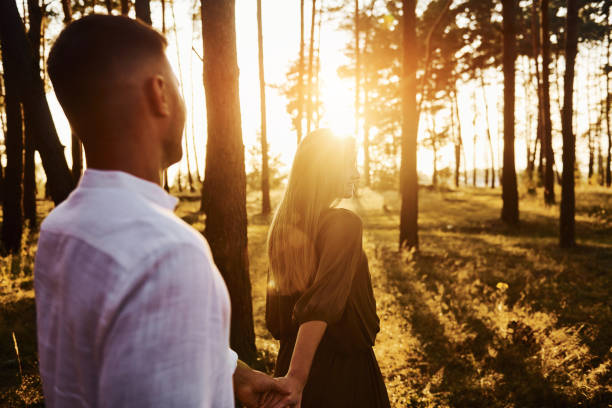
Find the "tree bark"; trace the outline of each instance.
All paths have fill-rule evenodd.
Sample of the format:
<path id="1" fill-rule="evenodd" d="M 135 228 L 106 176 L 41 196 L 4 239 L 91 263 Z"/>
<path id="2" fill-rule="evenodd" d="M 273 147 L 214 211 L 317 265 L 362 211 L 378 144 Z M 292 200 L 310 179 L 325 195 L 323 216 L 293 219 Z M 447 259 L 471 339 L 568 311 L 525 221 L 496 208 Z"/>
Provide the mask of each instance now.
<path id="1" fill-rule="evenodd" d="M 105 5 L 107 9 L 108 14 L 112 14 L 113 8 L 113 0 L 104 0 Z"/>
<path id="2" fill-rule="evenodd" d="M 543 112 L 542 110 L 542 121 L 543 127 L 541 144 L 544 154 L 544 199 L 547 206 L 555 203 L 553 163 L 554 159 L 552 144 L 552 134 L 550 104 L 550 49 L 549 26 L 549 0 L 541 0 L 541 11 L 540 15 L 541 19 L 542 68 L 542 87 L 541 91 Z"/>
<path id="3" fill-rule="evenodd" d="M 459 186 L 459 179 L 461 159 L 461 150 L 456 132 L 455 125 L 455 115 L 453 99 L 452 95 L 449 95 L 450 116 L 451 120 L 450 128 L 451 130 L 451 138 L 453 141 L 455 166 L 454 177 L 454 183 L 456 188 L 460 187 Z"/>
<path id="4" fill-rule="evenodd" d="M 25 115 L 31 119 L 33 137 L 36 149 L 39 151 L 47 178 L 51 196 L 56 205 L 66 198 L 74 186 L 72 178 L 64 156 L 63 147 L 60 143 L 45 96 L 44 87 L 39 72 L 39 67 L 32 64 L 32 51 L 29 43 L 16 5 L 15 0 L 0 1 L 0 35 L 3 54 L 10 63 L 4 70 L 14 71 L 8 75 L 16 85 L 19 99 L 23 104 Z"/>
<path id="5" fill-rule="evenodd" d="M 64 18 L 63 22 L 66 24 L 70 23 L 72 20 L 72 11 L 71 4 L 70 0 L 61 0 L 64 17 Z"/>
<path id="6" fill-rule="evenodd" d="M 501 215 L 501 219 L 508 224 L 515 225 L 519 222 L 518 194 L 517 187 L 514 144 L 515 140 L 515 80 L 516 40 L 515 17 L 516 19 L 517 0 L 503 0 L 502 4 L 503 22 L 503 62 L 504 84 L 504 141 L 502 183 L 502 197 L 503 203 Z"/>
<path id="7" fill-rule="evenodd" d="M 35 149 L 33 129 L 30 118 L 26 116 L 24 119 L 25 129 L 25 144 L 23 205 L 25 218 L 29 223 L 31 229 L 37 225 L 36 213 L 36 179 L 35 156 Z M 42 11 L 38 0 L 28 0 L 29 28 L 28 36 L 33 52 L 33 64 L 39 68 L 41 56 L 40 50 L 42 27 Z M 38 71 L 40 77 L 40 67 Z"/>
<path id="8" fill-rule="evenodd" d="M 399 248 L 411 248 L 418 249 L 418 183 L 417 160 L 417 140 L 418 126 L 416 74 L 417 68 L 415 55 L 417 55 L 416 32 L 416 0 L 403 0 L 402 5 L 403 12 L 402 23 L 402 76 L 401 80 L 402 100 L 402 140 L 400 179 L 400 191 L 402 200 L 400 218 Z"/>
<path id="9" fill-rule="evenodd" d="M 577 49 L 578 27 L 578 0 L 567 0 L 566 44 L 565 48 L 566 64 L 564 79 L 564 101 L 562 113 L 563 145 L 563 162 L 562 191 L 560 211 L 560 247 L 566 248 L 575 246 L 575 181 L 574 177 L 575 161 L 575 137 L 572 124 L 574 76 Z"/>
<path id="10" fill-rule="evenodd" d="M 298 79 L 298 107 L 297 111 L 298 115 L 297 120 L 297 143 L 299 144 L 303 137 L 303 127 L 302 129 L 303 122 L 304 96 L 304 23 L 304 0 L 300 0 L 300 51 L 299 56 Z"/>
<path id="11" fill-rule="evenodd" d="M 267 137 L 266 103 L 265 90 L 264 59 L 262 13 L 261 0 L 257 0 L 258 45 L 259 74 L 260 90 L 261 133 L 262 168 L 261 177 L 262 207 L 262 214 L 266 215 L 271 213 L 270 193 L 269 174 L 268 146 Z"/>
<path id="12" fill-rule="evenodd" d="M 472 160 L 473 168 L 472 179 L 472 183 L 473 187 L 476 187 L 477 181 L 476 157 L 477 134 L 476 127 L 476 114 L 477 110 L 476 95 L 476 91 L 475 89 L 472 95 L 473 110 L 474 114 L 473 113 L 472 127 L 474 132 L 473 137 L 473 143 Z"/>
<path id="13" fill-rule="evenodd" d="M 152 25 L 150 5 L 150 0 L 135 0 L 135 6 L 136 18 L 141 20 L 147 24 Z"/>
<path id="14" fill-rule="evenodd" d="M 480 71 L 480 78 L 485 109 L 485 119 L 486 124 L 487 140 L 489 144 L 490 156 L 491 185 L 491 188 L 495 188 L 495 163 L 494 150 L 493 146 L 491 133 L 490 128 L 488 103 L 486 95 L 485 85 L 484 78 L 482 71 Z M 488 184 L 488 172 L 486 174 L 487 179 L 485 184 Z"/>
<path id="15" fill-rule="evenodd" d="M 19 85 L 15 76 L 15 69 L 8 53 L 2 52 L 2 62 L 4 71 L 5 99 L 5 106 L 7 129 L 5 136 L 6 164 L 3 187 L 3 195 L 2 208 L 3 212 L 1 236 L 3 245 L 5 250 L 12 253 L 18 252 L 21 246 L 23 218 L 22 190 L 23 164 L 23 114 L 19 99 Z M 4 35 L 2 43 L 4 51 Z"/>
<path id="16" fill-rule="evenodd" d="M 129 15 L 130 7 L 131 0 L 120 0 L 121 4 L 121 14 L 125 16 Z M 68 0 L 64 0 L 62 1 L 66 1 Z"/>
<path id="17" fill-rule="evenodd" d="M 247 364 L 255 362 L 256 355 L 250 281 L 248 267 L 246 198 L 246 183 L 239 94 L 235 22 L 235 0 L 201 0 L 202 14 L 202 32 L 204 51 L 204 85 L 206 97 L 208 138 L 207 143 L 206 166 L 202 197 L 202 208 L 206 214 L 206 225 L 204 233 L 210 245 L 215 262 L 224 278 L 230 294 L 232 311 L 230 345 Z"/>
<path id="18" fill-rule="evenodd" d="M 610 91 L 610 73 L 608 69 L 610 66 L 610 55 L 612 44 L 612 28 L 609 22 L 611 2 L 606 0 L 604 7 L 605 7 L 606 25 L 607 50 L 606 61 L 606 101 L 605 105 L 606 111 L 607 137 L 607 151 L 605 173 L 605 182 L 606 186 L 610 187 L 612 183 L 612 171 L 611 167 L 612 159 L 612 125 L 610 121 L 610 106 L 611 102 Z"/>
<path id="19" fill-rule="evenodd" d="M 458 104 L 458 98 L 456 89 L 453 93 L 452 104 L 452 109 L 454 110 L 454 114 L 457 121 L 457 138 L 459 146 L 459 155 L 463 157 L 463 165 L 464 173 L 463 171 L 464 181 L 465 186 L 468 184 L 467 169 L 467 163 L 466 159 L 464 146 L 463 142 L 461 121 L 459 113 Z M 459 166 L 457 166 L 457 172 L 461 171 L 460 170 Z M 455 160 L 458 162 L 461 162 L 461 158 Z M 456 184 L 458 187 L 458 179 Z"/>

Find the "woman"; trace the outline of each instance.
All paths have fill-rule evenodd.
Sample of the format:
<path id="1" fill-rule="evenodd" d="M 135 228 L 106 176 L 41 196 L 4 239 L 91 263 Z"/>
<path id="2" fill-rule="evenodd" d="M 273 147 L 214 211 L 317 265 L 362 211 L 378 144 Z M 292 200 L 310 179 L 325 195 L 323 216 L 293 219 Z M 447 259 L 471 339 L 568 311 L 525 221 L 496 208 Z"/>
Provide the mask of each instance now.
<path id="1" fill-rule="evenodd" d="M 270 269 L 266 313 L 266 324 L 273 336 L 281 342 L 274 374 L 292 390 L 292 403 L 304 408 L 347 407 L 390 407 L 388 395 L 372 348 L 379 326 L 367 260 L 362 248 L 362 226 L 360 218 L 350 211 L 333 207 L 343 198 L 351 198 L 359 175 L 356 168 L 356 152 L 353 139 L 338 139 L 328 130 L 317 130 L 306 137 L 298 147 L 286 191 L 272 222 L 268 238 L 268 250 Z"/>

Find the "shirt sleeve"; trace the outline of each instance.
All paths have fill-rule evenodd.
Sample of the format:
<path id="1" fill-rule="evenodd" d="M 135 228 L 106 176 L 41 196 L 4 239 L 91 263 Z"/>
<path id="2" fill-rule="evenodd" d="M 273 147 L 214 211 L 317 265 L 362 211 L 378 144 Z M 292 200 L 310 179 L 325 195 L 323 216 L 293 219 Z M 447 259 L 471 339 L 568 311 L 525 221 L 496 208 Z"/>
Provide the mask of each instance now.
<path id="1" fill-rule="evenodd" d="M 101 347 L 98 406 L 103 408 L 118 407 L 234 407 L 232 376 L 236 366 L 236 354 L 229 349 L 229 305 L 226 289 L 216 268 L 203 250 L 193 245 L 182 245 L 170 249 L 149 262 L 147 269 L 138 280 L 134 281 L 115 314 Z"/>
<path id="2" fill-rule="evenodd" d="M 344 312 L 351 289 L 354 276 L 362 254 L 362 228 L 361 219 L 351 211 L 338 209 L 331 211 L 322 221 L 322 225 L 317 240 L 319 255 L 319 261 L 314 282 L 302 295 L 296 303 L 293 313 L 294 321 L 299 325 L 305 322 L 316 320 L 324 321 L 330 324 L 337 322 Z"/>

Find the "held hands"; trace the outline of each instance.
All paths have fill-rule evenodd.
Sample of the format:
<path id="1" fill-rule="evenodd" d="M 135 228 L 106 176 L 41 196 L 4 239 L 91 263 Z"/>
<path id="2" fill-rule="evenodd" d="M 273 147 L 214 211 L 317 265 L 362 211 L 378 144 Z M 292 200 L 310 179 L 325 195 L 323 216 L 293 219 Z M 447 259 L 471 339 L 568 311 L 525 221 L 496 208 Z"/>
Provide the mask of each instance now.
<path id="1" fill-rule="evenodd" d="M 234 389 L 238 399 L 248 408 L 279 408 L 292 407 L 301 408 L 302 393 L 306 382 L 307 376 L 291 371 L 284 377 L 276 378 L 272 378 L 261 372 L 252 369 L 247 365 L 239 360 L 236 370 L 233 377 L 234 385 Z"/>
<path id="2" fill-rule="evenodd" d="M 234 385 L 234 389 L 237 397 L 247 408 L 256 408 L 262 406 L 265 397 L 269 395 L 279 396 L 279 400 L 285 396 L 288 396 L 289 392 L 281 383 L 261 372 L 252 369 L 241 361 L 239 361 L 233 377 Z"/>
<path id="3" fill-rule="evenodd" d="M 260 406 L 262 408 L 279 408 L 292 407 L 299 408 L 301 407 L 302 393 L 304 388 L 305 382 L 290 374 L 286 375 L 288 376 L 273 379 L 283 391 L 284 390 L 285 394 L 273 393 L 269 393 L 265 395 Z"/>

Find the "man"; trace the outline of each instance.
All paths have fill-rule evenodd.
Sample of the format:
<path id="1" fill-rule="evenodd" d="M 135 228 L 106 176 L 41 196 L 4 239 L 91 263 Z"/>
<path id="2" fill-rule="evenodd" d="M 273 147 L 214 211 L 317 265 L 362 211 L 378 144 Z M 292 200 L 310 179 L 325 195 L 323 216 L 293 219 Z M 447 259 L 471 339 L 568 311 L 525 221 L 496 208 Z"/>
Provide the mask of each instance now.
<path id="1" fill-rule="evenodd" d="M 88 167 L 75 191 L 47 217 L 41 228 L 35 267 L 35 282 L 40 369 L 47 407 L 234 407 L 234 392 L 247 406 L 255 406 L 266 392 L 282 392 L 277 382 L 237 361 L 237 356 L 229 347 L 230 306 L 228 293 L 204 238 L 172 213 L 177 201 L 160 187 L 160 172 L 181 158 L 181 139 L 185 118 L 185 106 L 178 89 L 178 83 L 165 55 L 166 39 L 143 23 L 121 16 L 92 15 L 70 24 L 59 36 L 49 55 L 48 71 L 58 99 L 72 127 L 83 143 Z"/>

